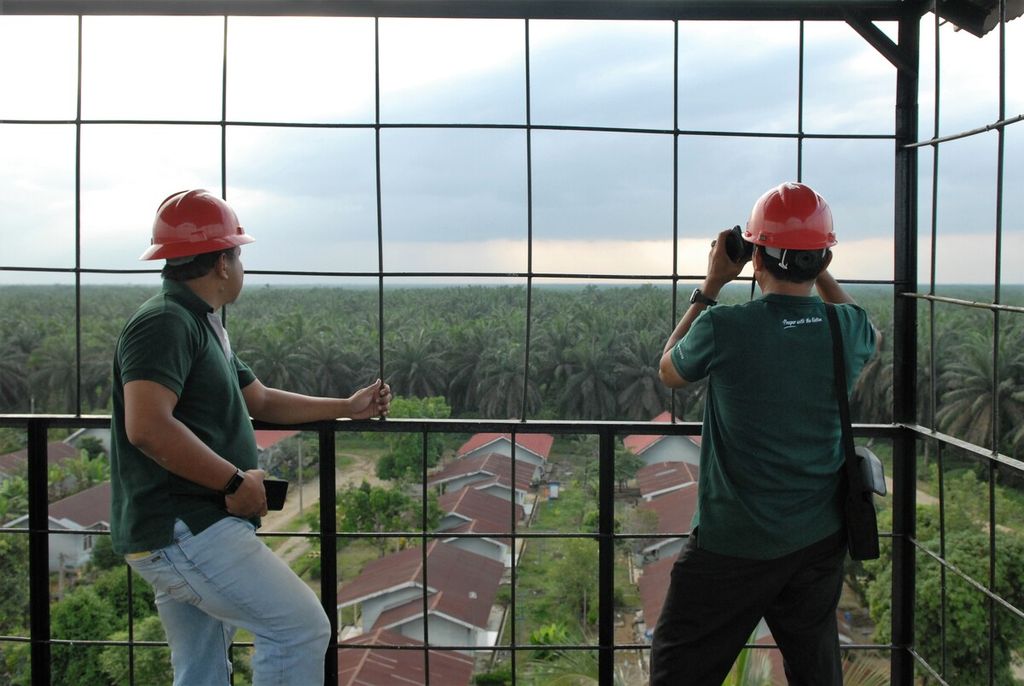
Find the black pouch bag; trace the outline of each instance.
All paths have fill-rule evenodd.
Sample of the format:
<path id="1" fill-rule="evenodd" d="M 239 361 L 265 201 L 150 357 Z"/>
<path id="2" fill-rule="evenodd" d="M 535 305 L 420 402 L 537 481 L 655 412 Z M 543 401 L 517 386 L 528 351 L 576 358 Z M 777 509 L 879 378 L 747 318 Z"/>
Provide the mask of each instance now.
<path id="1" fill-rule="evenodd" d="M 865 449 L 858 454 L 853 442 L 849 409 L 842 338 L 837 316 L 833 305 L 825 304 L 832 338 L 835 383 L 838 399 L 842 432 L 842 444 L 845 457 L 844 466 L 847 491 L 844 501 L 844 517 L 850 555 L 853 560 L 865 560 L 876 559 L 880 556 L 877 518 L 872 496 L 881 487 L 881 495 L 885 492 L 884 479 L 880 478 L 881 465 L 876 456 Z"/>

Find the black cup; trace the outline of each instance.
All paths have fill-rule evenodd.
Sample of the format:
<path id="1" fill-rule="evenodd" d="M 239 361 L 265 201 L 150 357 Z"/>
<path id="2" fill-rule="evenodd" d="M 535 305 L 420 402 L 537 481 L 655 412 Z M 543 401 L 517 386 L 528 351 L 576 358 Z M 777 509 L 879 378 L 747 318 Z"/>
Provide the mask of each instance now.
<path id="1" fill-rule="evenodd" d="M 279 510 L 283 509 L 289 484 L 287 480 L 272 478 L 265 478 L 263 482 L 265 490 L 268 510 Z"/>

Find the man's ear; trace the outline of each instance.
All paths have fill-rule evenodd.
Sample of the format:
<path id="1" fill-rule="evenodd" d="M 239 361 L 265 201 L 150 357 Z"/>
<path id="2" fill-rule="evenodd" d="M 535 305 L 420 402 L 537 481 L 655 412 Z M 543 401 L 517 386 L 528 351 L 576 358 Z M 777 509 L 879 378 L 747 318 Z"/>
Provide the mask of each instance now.
<path id="1" fill-rule="evenodd" d="M 833 254 L 831 250 L 827 248 L 825 257 L 823 261 L 823 266 L 821 271 L 825 271 L 829 266 L 832 260 Z"/>
<path id="2" fill-rule="evenodd" d="M 215 270 L 218 277 L 226 279 L 229 278 L 229 265 L 230 257 L 228 253 L 221 253 L 218 257 L 215 266 Z"/>

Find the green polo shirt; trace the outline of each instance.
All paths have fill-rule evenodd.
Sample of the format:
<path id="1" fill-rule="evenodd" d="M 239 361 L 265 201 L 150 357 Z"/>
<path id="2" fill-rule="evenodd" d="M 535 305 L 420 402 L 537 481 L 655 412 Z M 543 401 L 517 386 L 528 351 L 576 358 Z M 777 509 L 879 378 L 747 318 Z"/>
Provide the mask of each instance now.
<path id="1" fill-rule="evenodd" d="M 844 462 L 837 400 L 834 388 L 831 337 L 823 302 L 819 298 L 771 294 L 745 304 L 706 308 L 671 352 L 677 373 L 690 382 L 709 377 L 702 432 L 698 501 L 693 527 L 700 526 L 700 547 L 724 555 L 754 559 L 775 559 L 816 542 L 841 529 L 840 470 Z M 862 308 L 850 304 L 836 306 L 845 348 L 848 388 L 852 389 L 861 369 L 875 351 L 875 332 Z"/>
<path id="2" fill-rule="evenodd" d="M 123 384 L 138 380 L 155 381 L 179 396 L 173 415 L 195 433 L 211 449 L 243 470 L 257 468 L 257 450 L 253 428 L 241 390 L 256 379 L 253 372 L 232 353 L 229 360 L 207 316 L 214 310 L 185 285 L 165 279 L 161 292 L 144 303 L 130 318 L 118 338 L 114 359 L 113 410 L 111 433 L 112 502 L 111 525 L 113 548 L 121 554 L 157 549 L 171 544 L 174 519 L 181 518 L 195 534 L 228 515 L 217 499 L 217 493 L 170 473 L 127 441 L 125 422 Z"/>

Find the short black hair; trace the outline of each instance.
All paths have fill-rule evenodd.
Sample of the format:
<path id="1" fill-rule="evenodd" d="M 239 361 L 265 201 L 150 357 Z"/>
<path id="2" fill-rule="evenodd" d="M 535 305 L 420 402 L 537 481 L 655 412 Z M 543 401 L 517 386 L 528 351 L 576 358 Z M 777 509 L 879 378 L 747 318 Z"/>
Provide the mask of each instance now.
<path id="1" fill-rule="evenodd" d="M 229 248 L 223 250 L 199 254 L 186 263 L 175 265 L 166 263 L 161 272 L 161 276 L 165 279 L 178 282 L 186 281 L 204 276 L 211 271 L 221 255 L 226 255 L 233 260 L 236 248 Z"/>
<path id="2" fill-rule="evenodd" d="M 774 257 L 768 253 L 765 247 L 759 245 L 755 248 L 760 252 L 766 269 L 776 278 L 793 283 L 804 283 L 815 280 L 824 268 L 831 251 L 827 249 L 821 250 L 796 250 L 788 249 L 783 251 L 786 267 L 781 266 L 782 259 Z"/>

